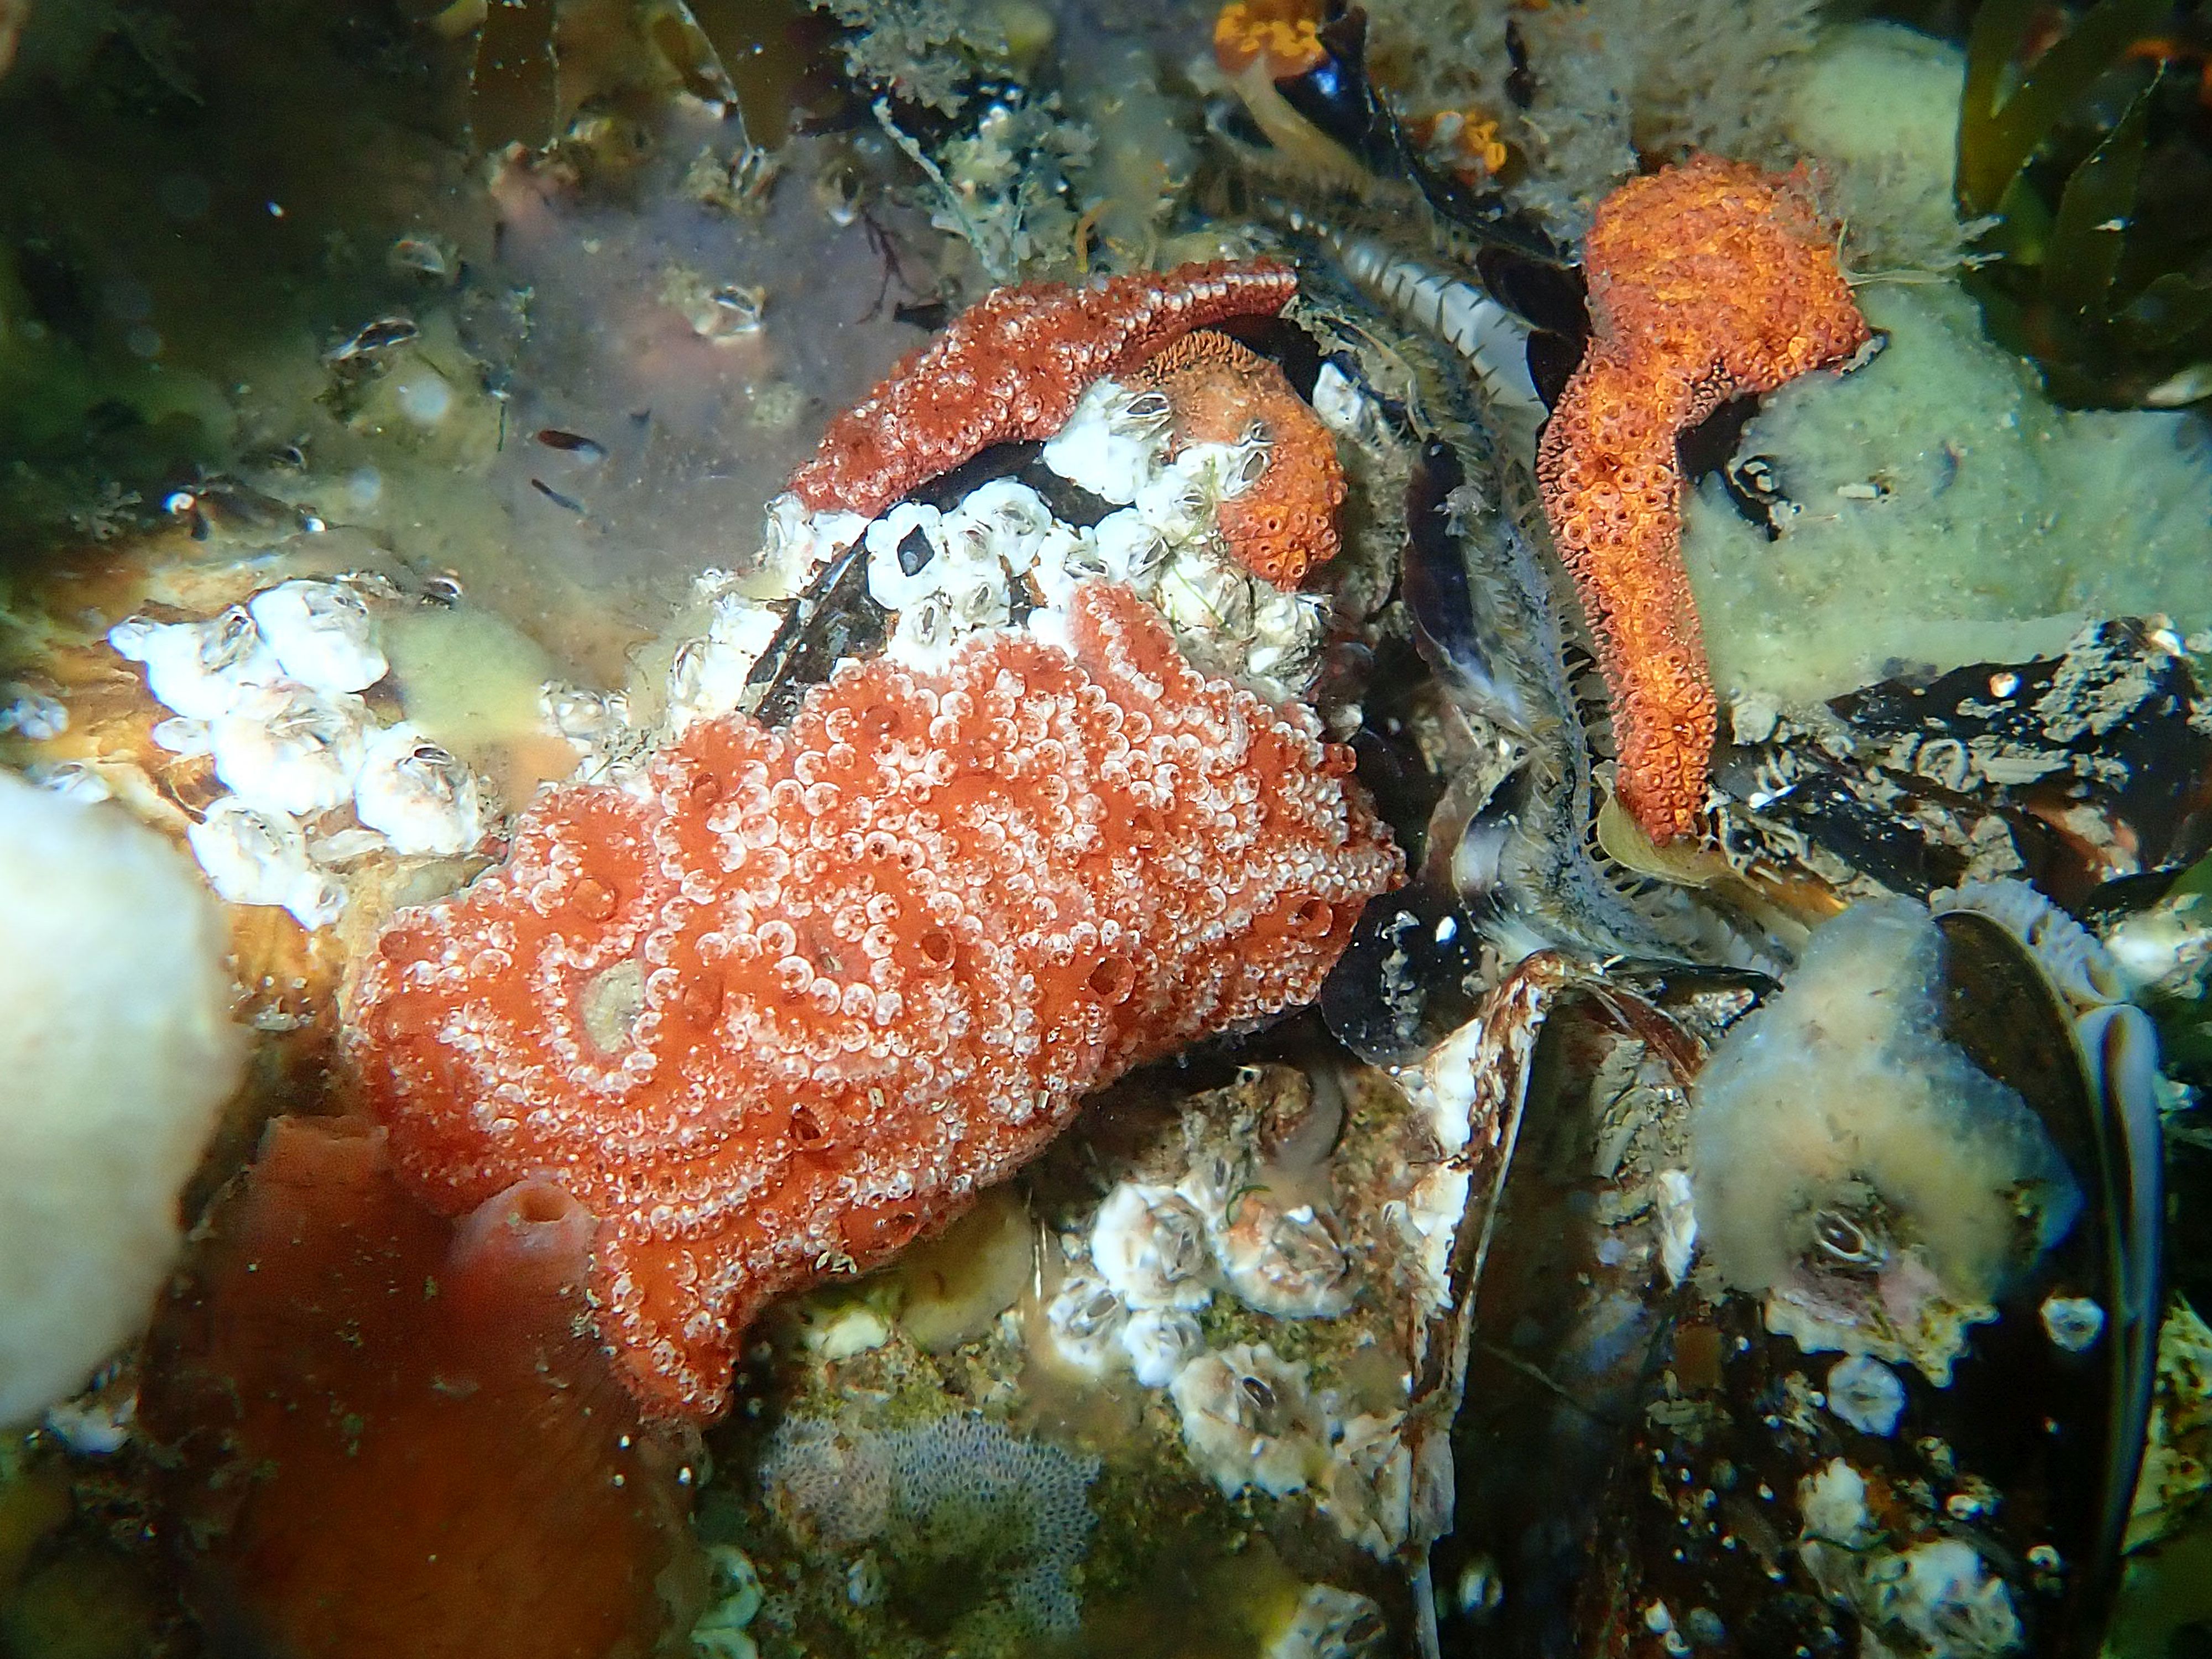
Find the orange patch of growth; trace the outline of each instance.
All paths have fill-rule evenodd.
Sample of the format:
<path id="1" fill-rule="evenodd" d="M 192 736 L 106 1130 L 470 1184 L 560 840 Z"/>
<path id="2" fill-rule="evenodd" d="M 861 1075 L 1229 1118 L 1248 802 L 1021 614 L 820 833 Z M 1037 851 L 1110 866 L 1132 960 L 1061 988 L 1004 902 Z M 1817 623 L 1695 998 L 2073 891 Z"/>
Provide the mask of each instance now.
<path id="1" fill-rule="evenodd" d="M 1266 78 L 1273 82 L 1304 74 L 1326 61 L 1328 54 L 1317 38 L 1322 19 L 1320 9 L 1310 0 L 1231 0 L 1218 14 L 1212 36 L 1216 61 L 1224 74 L 1234 78 L 1256 64 L 1262 64 Z"/>
<path id="2" fill-rule="evenodd" d="M 517 825 L 511 859 L 454 898 L 398 915 L 363 972 L 355 1011 L 359 1069 L 404 1175 L 440 1210 L 460 1212 L 526 1174 L 555 1175 L 599 1220 L 591 1281 L 600 1331 L 649 1411 L 703 1420 L 725 1408 L 732 1358 L 748 1322 L 776 1295 L 883 1261 L 1039 1152 L 1071 1118 L 1081 1097 L 1136 1063 L 1314 997 L 1367 898 L 1396 884 L 1403 860 L 1307 710 L 1278 710 L 1186 663 L 1158 615 L 1124 588 L 1091 584 L 1072 599 L 1069 650 L 1015 635 L 972 642 L 942 674 L 919 675 L 887 659 L 845 665 L 779 731 L 736 715 L 699 724 L 654 760 L 641 787 L 574 785 L 544 793 Z"/>
<path id="3" fill-rule="evenodd" d="M 914 487 L 958 465 L 992 443 L 1049 437 L 1063 426 L 1085 388 L 1098 378 L 1127 369 L 1189 330 L 1235 317 L 1274 313 L 1296 293 L 1296 272 L 1277 262 L 1220 262 L 1114 276 L 1080 284 L 1040 283 L 999 288 L 956 319 L 930 345 L 902 360 L 872 394 L 831 422 L 813 458 L 793 475 L 789 488 L 809 512 L 841 508 L 872 518 Z"/>
<path id="4" fill-rule="evenodd" d="M 592 1224 L 566 1192 L 539 1179 L 495 1194 L 456 1224 L 436 1217 L 400 1188 L 385 1155 L 385 1132 L 356 1120 L 276 1119 L 268 1127 L 258 1160 L 219 1201 L 198 1239 L 190 1271 L 158 1315 L 142 1389 L 141 1419 L 162 1452 L 164 1513 L 200 1620 L 238 1650 L 332 1659 L 497 1659 L 539 1655 L 643 1659 L 694 1616 L 702 1579 L 687 1519 L 690 1440 L 647 1425 L 592 1334 L 582 1284 Z"/>
<path id="5" fill-rule="evenodd" d="M 1473 111 L 1447 110 L 1407 121 L 1407 132 L 1431 163 L 1474 185 L 1498 176 L 1511 157 L 1496 120 Z"/>
<path id="6" fill-rule="evenodd" d="M 1278 367 L 1219 332 L 1199 330 L 1169 345 L 1148 361 L 1132 380 L 1158 389 L 1170 403 L 1176 448 L 1192 442 L 1237 444 L 1254 435 L 1261 442 L 1262 471 L 1239 493 L 1221 501 L 1218 518 L 1232 553 L 1245 568 L 1280 587 L 1297 586 L 1310 566 L 1333 558 L 1340 546 L 1335 516 L 1345 497 L 1345 482 L 1331 433 L 1293 389 Z"/>
<path id="7" fill-rule="evenodd" d="M 1684 487 L 1676 438 L 1735 396 L 1768 392 L 1807 372 L 1846 362 L 1871 336 L 1844 283 L 1827 232 L 1793 179 L 1702 155 L 1623 185 L 1601 204 L 1585 246 L 1594 336 L 1540 439 L 1537 468 L 1547 519 L 1589 618 L 1612 696 L 1620 756 L 1616 787 L 1623 805 L 1656 843 L 1697 832 L 1717 726 L 1717 702 L 1680 547 Z"/>

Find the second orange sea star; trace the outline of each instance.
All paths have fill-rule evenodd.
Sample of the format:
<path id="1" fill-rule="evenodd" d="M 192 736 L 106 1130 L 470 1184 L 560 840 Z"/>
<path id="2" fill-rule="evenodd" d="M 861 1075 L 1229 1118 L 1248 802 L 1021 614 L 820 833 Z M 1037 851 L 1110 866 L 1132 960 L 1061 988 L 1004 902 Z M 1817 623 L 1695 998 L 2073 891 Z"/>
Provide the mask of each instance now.
<path id="1" fill-rule="evenodd" d="M 1869 342 L 1871 331 L 1848 291 L 1826 228 L 1793 179 L 1704 155 L 1623 185 L 1600 204 L 1584 251 L 1594 329 L 1590 347 L 1557 404 L 1540 444 L 1537 469 L 1547 522 L 1587 611 L 1611 694 L 1619 754 L 1616 794 L 1655 842 L 1697 832 L 1717 722 L 1716 699 L 1680 550 L 1683 478 L 1676 440 L 1733 397 L 1769 392 L 1804 373 L 1845 362 Z"/>

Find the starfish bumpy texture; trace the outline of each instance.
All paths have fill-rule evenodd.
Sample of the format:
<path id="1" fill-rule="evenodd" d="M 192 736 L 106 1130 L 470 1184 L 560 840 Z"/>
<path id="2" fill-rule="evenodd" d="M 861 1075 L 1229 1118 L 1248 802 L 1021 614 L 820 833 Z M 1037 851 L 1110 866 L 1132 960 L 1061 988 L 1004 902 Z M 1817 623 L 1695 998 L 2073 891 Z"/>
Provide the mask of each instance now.
<path id="1" fill-rule="evenodd" d="M 793 474 L 789 488 L 808 511 L 843 510 L 873 518 L 915 486 L 951 469 L 994 442 L 1048 437 L 1062 428 L 1085 389 L 1096 380 L 1133 367 L 1188 331 L 1233 318 L 1276 313 L 1297 291 L 1296 272 L 1280 263 L 1224 261 L 1114 276 L 1084 284 L 1034 283 L 996 289 L 954 320 L 933 343 L 908 357 L 865 399 L 830 423 L 815 457 Z"/>
<path id="2" fill-rule="evenodd" d="M 1014 634 L 977 637 L 939 674 L 916 674 L 886 657 L 844 665 L 776 731 L 737 714 L 699 722 L 653 762 L 642 787 L 578 783 L 544 792 L 521 817 L 509 860 L 455 897 L 398 913 L 365 969 L 355 1002 L 354 1056 L 401 1174 L 437 1210 L 459 1214 L 522 1178 L 557 1181 L 597 1219 L 590 1283 L 599 1333 L 651 1413 L 704 1420 L 726 1406 L 732 1358 L 750 1320 L 775 1296 L 882 1261 L 1042 1150 L 1087 1094 L 1134 1064 L 1314 998 L 1367 899 L 1397 883 L 1403 860 L 1350 779 L 1352 759 L 1297 703 L 1279 709 L 1185 661 L 1159 616 L 1126 588 L 1096 583 L 1074 591 L 1066 648 Z"/>
<path id="3" fill-rule="evenodd" d="M 1615 789 L 1624 806 L 1655 842 L 1697 833 L 1705 797 L 1718 710 L 1680 550 L 1683 479 L 1676 439 L 1733 397 L 1771 391 L 1802 374 L 1845 362 L 1870 340 L 1870 331 L 1850 295 L 1826 230 L 1792 179 L 1702 155 L 1623 185 L 1601 204 L 1585 245 L 1594 337 L 1547 425 L 1538 452 L 1538 477 L 1554 543 L 1577 585 L 1610 690 L 1620 755 Z"/>

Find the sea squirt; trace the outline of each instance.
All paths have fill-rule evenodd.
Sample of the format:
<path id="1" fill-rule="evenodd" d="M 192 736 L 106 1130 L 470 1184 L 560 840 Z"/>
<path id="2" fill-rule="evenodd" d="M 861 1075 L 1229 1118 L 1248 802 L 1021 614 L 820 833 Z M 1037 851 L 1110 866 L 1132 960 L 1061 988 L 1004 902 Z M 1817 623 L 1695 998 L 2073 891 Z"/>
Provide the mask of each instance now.
<path id="1" fill-rule="evenodd" d="M 689 1624 L 700 1574 L 686 1520 L 691 1442 L 646 1426 L 592 1334 L 581 1288 L 592 1218 L 557 1186 L 533 1180 L 505 1189 L 453 1224 L 433 1214 L 400 1188 L 385 1152 L 385 1132 L 356 1120 L 278 1118 L 269 1127 L 257 1162 L 220 1198 L 155 1329 L 140 1411 L 149 1437 L 164 1449 L 163 1523 L 186 1571 L 191 1602 L 222 1650 L 286 1656 L 645 1656 Z"/>
<path id="2" fill-rule="evenodd" d="M 1710 1263 L 1732 1287 L 1765 1296 L 1765 1323 L 1808 1351 L 1836 1350 L 1917 1364 L 1938 1387 L 1946 1385 L 1972 1326 L 1996 1317 L 1994 1300 L 2006 1279 L 2064 1236 L 2082 1207 L 2079 1187 L 2034 1115 L 2014 1091 L 1981 1072 L 1941 1034 L 1937 1004 L 1944 940 L 1927 911 L 1906 900 L 1859 902 L 1820 929 L 1782 995 L 1729 1032 L 1698 1079 L 1691 1124 L 1693 1194 L 1698 1234 Z"/>

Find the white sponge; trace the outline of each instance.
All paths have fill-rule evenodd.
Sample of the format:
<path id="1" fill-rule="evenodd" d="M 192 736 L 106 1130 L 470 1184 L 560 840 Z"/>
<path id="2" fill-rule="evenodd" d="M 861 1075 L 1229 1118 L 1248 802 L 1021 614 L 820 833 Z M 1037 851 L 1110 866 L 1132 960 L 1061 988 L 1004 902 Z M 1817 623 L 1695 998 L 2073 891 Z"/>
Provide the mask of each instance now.
<path id="1" fill-rule="evenodd" d="M 83 1385 L 99 1364 L 142 1330 L 181 1240 L 178 1200 L 243 1068 L 244 1038 L 227 1017 L 231 992 L 221 913 L 185 856 L 114 806 L 64 799 L 0 769 L 0 1429 L 23 1422 Z"/>

